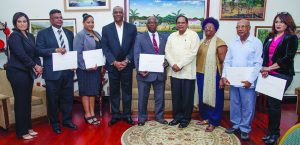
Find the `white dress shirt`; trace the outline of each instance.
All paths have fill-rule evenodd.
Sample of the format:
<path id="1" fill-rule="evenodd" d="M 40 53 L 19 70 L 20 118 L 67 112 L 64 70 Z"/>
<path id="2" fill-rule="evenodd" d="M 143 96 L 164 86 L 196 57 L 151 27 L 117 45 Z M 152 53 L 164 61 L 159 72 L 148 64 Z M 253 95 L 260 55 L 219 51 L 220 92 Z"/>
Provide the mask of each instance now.
<path id="1" fill-rule="evenodd" d="M 168 75 L 178 79 L 186 79 L 195 80 L 196 78 L 196 57 L 199 46 L 200 41 L 199 37 L 197 33 L 191 30 L 187 29 L 184 34 L 180 35 L 178 31 L 171 34 L 168 38 L 165 50 L 165 56 L 167 60 L 170 65 L 170 67 L 168 67 Z M 177 66 L 182 69 L 178 72 L 174 72 L 171 67 L 175 64 L 177 64 Z"/>
<path id="2" fill-rule="evenodd" d="M 68 40 L 65 33 L 64 32 L 62 28 L 60 28 L 61 32 L 64 42 L 66 51 L 71 51 L 69 49 L 69 45 Z M 52 26 L 52 29 L 55 35 L 57 41 L 60 48 L 62 48 L 61 43 L 59 37 L 59 35 L 58 30 L 60 29 L 55 28 L 57 27 Z"/>
<path id="3" fill-rule="evenodd" d="M 244 43 L 241 42 L 240 37 L 237 38 L 231 42 L 228 48 L 224 62 L 224 65 L 222 77 L 227 77 L 227 71 L 228 67 L 254 67 L 254 71 L 252 72 L 251 76 L 247 81 L 251 83 L 251 88 L 255 87 L 255 82 L 260 72 L 260 70 L 262 66 L 262 52 L 263 46 L 261 41 L 257 38 L 252 35 L 250 35 Z M 241 86 L 234 86 L 237 87 L 243 87 Z"/>
<path id="4" fill-rule="evenodd" d="M 119 41 L 120 45 L 121 46 L 122 46 L 123 32 L 123 27 L 124 23 L 123 22 L 121 26 L 119 26 L 116 22 L 115 24 L 118 36 L 120 43 Z"/>
<path id="5" fill-rule="evenodd" d="M 155 34 L 155 39 L 157 43 L 158 48 L 159 47 L 159 43 L 160 45 L 159 40 L 159 36 L 157 32 L 157 30 L 154 34 Z M 153 33 L 152 33 L 148 31 L 148 33 L 151 39 L 152 44 L 153 44 Z"/>

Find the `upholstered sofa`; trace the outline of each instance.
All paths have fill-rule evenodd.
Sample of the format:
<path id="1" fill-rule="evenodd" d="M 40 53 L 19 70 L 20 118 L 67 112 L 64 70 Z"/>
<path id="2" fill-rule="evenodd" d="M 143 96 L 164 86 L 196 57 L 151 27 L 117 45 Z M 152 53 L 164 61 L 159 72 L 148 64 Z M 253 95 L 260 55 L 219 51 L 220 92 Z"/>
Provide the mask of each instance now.
<path id="1" fill-rule="evenodd" d="M 6 71 L 2 69 L 0 69 L 0 127 L 6 129 L 7 129 L 12 126 L 15 122 L 14 107 L 14 99 L 10 83 L 8 81 L 6 75 Z M 47 112 L 46 97 L 45 88 L 36 86 L 34 86 L 32 94 L 32 112 L 31 117 L 32 119 L 36 119 L 41 117 L 45 117 L 47 116 Z"/>
<path id="2" fill-rule="evenodd" d="M 132 98 L 132 111 L 137 112 L 138 110 L 138 92 L 136 76 L 136 72 L 134 69 L 133 74 L 133 81 Z M 172 103 L 171 88 L 169 76 L 166 82 L 165 89 L 165 111 L 172 111 Z M 148 106 L 148 110 L 150 111 L 154 111 L 155 104 L 154 101 L 154 94 L 153 89 L 151 86 L 150 97 L 149 95 Z M 224 109 L 224 111 L 229 111 L 230 100 L 229 97 L 229 89 L 230 88 L 226 87 L 225 92 Z M 193 110 L 196 111 L 197 111 L 197 107 Z"/>

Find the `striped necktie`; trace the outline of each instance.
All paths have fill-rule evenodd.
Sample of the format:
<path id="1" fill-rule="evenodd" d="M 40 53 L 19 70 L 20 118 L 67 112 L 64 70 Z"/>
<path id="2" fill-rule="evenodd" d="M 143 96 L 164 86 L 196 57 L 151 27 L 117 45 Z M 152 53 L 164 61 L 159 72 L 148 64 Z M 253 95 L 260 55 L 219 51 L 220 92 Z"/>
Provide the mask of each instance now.
<path id="1" fill-rule="evenodd" d="M 151 39 L 153 39 L 153 43 L 155 54 L 158 54 L 158 48 L 159 50 L 156 39 L 155 38 L 155 33 L 152 33 L 153 38 Z"/>
<path id="2" fill-rule="evenodd" d="M 59 36 L 60 44 L 61 48 L 65 48 L 65 45 L 63 37 L 61 32 L 63 31 L 59 29 L 57 32 L 58 32 Z"/>

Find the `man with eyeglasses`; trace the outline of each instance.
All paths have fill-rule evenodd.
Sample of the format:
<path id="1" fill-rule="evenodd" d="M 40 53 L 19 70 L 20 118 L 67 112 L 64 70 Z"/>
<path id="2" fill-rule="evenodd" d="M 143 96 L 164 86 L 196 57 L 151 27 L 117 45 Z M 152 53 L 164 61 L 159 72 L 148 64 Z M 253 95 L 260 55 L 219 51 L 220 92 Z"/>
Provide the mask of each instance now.
<path id="1" fill-rule="evenodd" d="M 166 46 L 165 55 L 166 53 L 166 58 L 170 66 L 168 72 L 171 80 L 172 102 L 172 108 L 173 120 L 168 124 L 172 126 L 179 124 L 178 128 L 184 128 L 188 126 L 190 122 L 193 109 L 194 93 L 195 89 L 196 69 L 196 57 L 199 46 L 200 40 L 196 32 L 192 31 L 193 30 L 188 29 L 188 18 L 182 15 L 176 18 L 176 26 L 178 31 L 172 33 L 168 38 Z"/>
<path id="2" fill-rule="evenodd" d="M 74 71 L 72 70 L 53 71 L 53 66 L 52 53 L 61 53 L 62 55 L 68 52 L 73 50 L 73 40 L 74 36 L 72 32 L 62 27 L 63 23 L 62 15 L 60 10 L 54 9 L 49 12 L 51 26 L 42 30 L 38 32 L 37 36 L 36 45 L 39 56 L 43 58 L 43 63 L 44 71 L 42 76 L 45 80 L 46 86 L 46 91 L 48 107 L 48 115 L 52 128 L 55 133 L 59 134 L 61 133 L 59 117 L 59 111 L 63 112 L 62 113 L 62 126 L 73 129 L 77 129 L 77 127 L 72 121 L 72 108 L 73 102 L 74 84 L 73 80 L 74 76 Z"/>
<path id="3" fill-rule="evenodd" d="M 241 132 L 241 140 L 249 140 L 249 133 L 251 130 L 251 126 L 255 111 L 256 96 L 255 87 L 256 80 L 260 72 L 262 61 L 261 55 L 263 46 L 260 40 L 252 35 L 250 35 L 250 23 L 248 20 L 242 19 L 237 24 L 236 28 L 238 36 L 239 36 L 230 43 L 224 62 L 224 67 L 222 77 L 223 82 L 227 85 L 230 85 L 230 120 L 231 120 L 233 126 L 224 131 L 229 134 Z M 227 71 L 229 67 L 255 67 L 249 79 L 240 82 L 244 85 L 231 85 L 227 78 Z"/>
<path id="4" fill-rule="evenodd" d="M 158 20 L 154 16 L 150 16 L 147 20 L 147 26 L 148 32 L 145 32 L 137 36 L 134 47 L 134 60 L 137 72 L 136 78 L 138 83 L 138 125 L 143 127 L 148 118 L 147 108 L 149 95 L 150 91 L 151 85 L 153 86 L 155 103 L 155 120 L 163 125 L 168 123 L 164 118 L 164 96 L 165 90 L 166 72 L 157 72 L 139 71 L 139 58 L 140 54 L 144 54 L 165 55 L 165 48 L 167 37 L 162 34 L 158 33 L 157 30 Z M 167 62 L 163 63 L 165 64 L 160 64 L 167 68 Z"/>

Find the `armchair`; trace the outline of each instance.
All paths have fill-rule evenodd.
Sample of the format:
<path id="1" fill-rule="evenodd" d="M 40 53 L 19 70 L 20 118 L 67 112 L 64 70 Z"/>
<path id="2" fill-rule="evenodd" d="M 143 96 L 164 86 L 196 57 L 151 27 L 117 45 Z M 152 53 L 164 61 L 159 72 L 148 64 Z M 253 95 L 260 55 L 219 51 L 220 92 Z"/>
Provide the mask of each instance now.
<path id="1" fill-rule="evenodd" d="M 0 69 L 0 120 L 0 127 L 5 129 L 9 129 L 15 122 L 14 107 L 14 99 L 13 94 L 10 83 L 7 79 L 6 75 L 6 71 L 2 69 Z M 31 118 L 34 119 L 47 116 L 46 94 L 45 89 L 46 88 L 36 86 L 33 87 L 32 98 L 32 103 L 31 101 L 32 109 Z"/>

